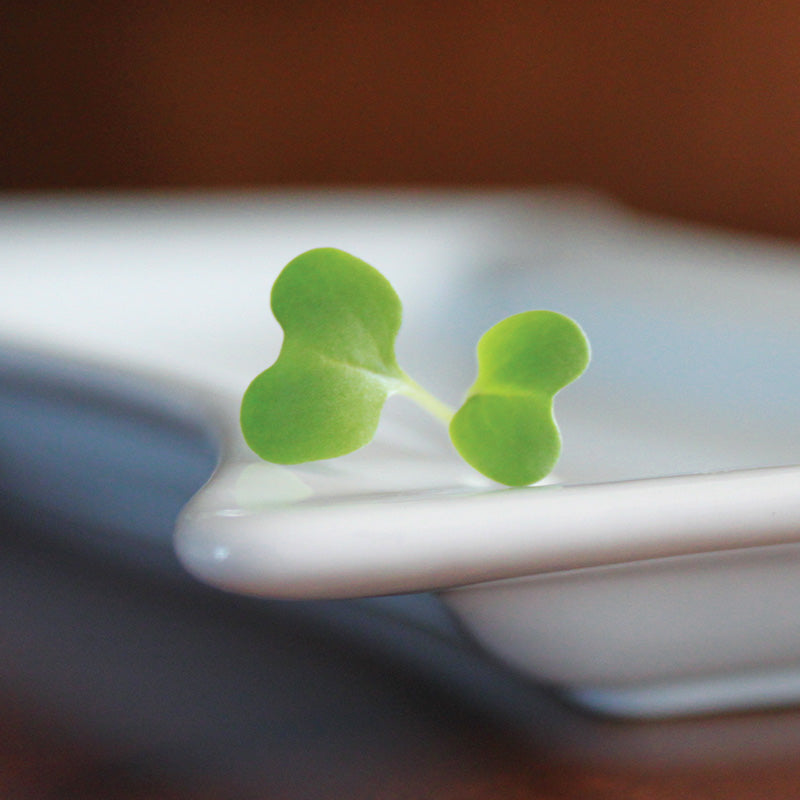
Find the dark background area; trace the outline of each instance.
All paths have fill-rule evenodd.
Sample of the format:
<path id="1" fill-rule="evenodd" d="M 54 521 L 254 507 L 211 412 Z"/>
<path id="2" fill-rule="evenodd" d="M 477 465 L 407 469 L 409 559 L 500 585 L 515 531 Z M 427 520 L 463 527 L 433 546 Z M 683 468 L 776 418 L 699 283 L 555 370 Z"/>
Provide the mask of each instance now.
<path id="1" fill-rule="evenodd" d="M 4 0 L 0 28 L 0 190 L 157 187 L 254 187 L 342 185 L 523 186 L 575 183 L 602 190 L 638 208 L 699 221 L 796 237 L 800 232 L 800 11 L 795 3 L 721 2 L 499 2 L 495 0 L 380 3 L 295 0 L 204 2 L 28 2 Z"/>

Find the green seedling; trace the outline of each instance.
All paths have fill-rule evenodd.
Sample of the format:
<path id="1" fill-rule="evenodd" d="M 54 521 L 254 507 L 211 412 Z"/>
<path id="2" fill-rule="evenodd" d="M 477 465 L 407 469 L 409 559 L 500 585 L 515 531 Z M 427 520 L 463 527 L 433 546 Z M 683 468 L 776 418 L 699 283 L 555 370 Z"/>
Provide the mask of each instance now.
<path id="1" fill-rule="evenodd" d="M 553 395 L 581 374 L 589 362 L 589 346 L 577 323 L 552 311 L 530 311 L 510 317 L 489 330 L 478 343 L 478 377 L 456 413 L 413 380 L 398 366 L 393 346 L 401 323 L 402 306 L 392 286 L 377 270 L 352 255 L 332 248 L 319 248 L 298 256 L 285 267 L 272 287 L 271 310 L 285 333 L 278 361 L 255 378 L 243 396 L 240 424 L 247 444 L 258 456 L 272 463 L 293 464 L 340 456 L 366 445 L 375 435 L 383 405 L 389 396 L 398 392 L 411 398 L 448 425 L 454 445 L 465 460 L 487 477 L 510 486 L 528 485 L 542 479 L 553 469 L 561 449 L 561 437 L 553 416 Z"/>

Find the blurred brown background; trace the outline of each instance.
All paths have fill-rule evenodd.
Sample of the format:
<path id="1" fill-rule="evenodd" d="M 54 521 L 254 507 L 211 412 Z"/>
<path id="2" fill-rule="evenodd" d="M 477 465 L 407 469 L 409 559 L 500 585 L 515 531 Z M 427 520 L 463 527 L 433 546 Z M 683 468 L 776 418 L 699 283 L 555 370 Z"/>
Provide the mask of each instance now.
<path id="1" fill-rule="evenodd" d="M 229 0 L 225 2 L 29 2 L 3 0 L 0 28 L 0 188 L 10 190 L 79 187 L 186 187 L 312 185 L 537 185 L 568 181 L 604 190 L 637 207 L 711 223 L 800 237 L 800 6 L 790 1 L 674 2 L 615 0 L 570 3 L 437 0 L 373 3 L 350 0 Z"/>

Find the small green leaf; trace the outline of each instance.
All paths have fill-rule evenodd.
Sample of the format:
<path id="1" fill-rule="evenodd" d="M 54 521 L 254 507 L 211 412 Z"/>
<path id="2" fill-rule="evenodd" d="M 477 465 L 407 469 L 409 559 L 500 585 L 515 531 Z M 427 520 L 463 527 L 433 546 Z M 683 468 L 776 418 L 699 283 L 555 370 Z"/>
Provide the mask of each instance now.
<path id="1" fill-rule="evenodd" d="M 480 472 L 494 480 L 510 486 L 528 485 L 542 479 L 552 470 L 560 454 L 561 437 L 553 415 L 553 395 L 584 372 L 589 360 L 589 345 L 579 326 L 569 318 L 552 311 L 531 311 L 512 316 L 488 330 L 478 343 L 478 376 L 465 401 L 450 423 L 451 438 L 463 458 Z"/>
<path id="2" fill-rule="evenodd" d="M 356 257 L 332 248 L 319 248 L 300 255 L 286 266 L 272 287 L 271 304 L 273 312 L 284 331 L 284 341 L 277 362 L 254 379 L 243 396 L 240 422 L 246 442 L 260 457 L 275 463 L 292 464 L 344 455 L 364 445 L 373 438 L 384 402 L 389 394 L 400 389 L 405 377 L 395 361 L 394 343 L 401 321 L 401 304 L 392 286 L 378 271 Z"/>
<path id="3" fill-rule="evenodd" d="M 492 327 L 478 344 L 479 374 L 465 401 L 456 414 L 403 372 L 395 360 L 394 343 L 401 322 L 401 304 L 392 287 L 380 273 L 358 258 L 330 247 L 304 252 L 287 265 L 273 286 L 270 305 L 285 334 L 278 360 L 253 380 L 242 399 L 241 426 L 246 442 L 262 459 L 283 465 L 342 456 L 368 443 L 374 436 L 385 400 L 394 392 L 404 393 L 450 426 L 451 437 L 461 456 L 480 472 L 506 485 L 526 485 L 540 480 L 553 468 L 562 443 L 552 412 L 554 394 L 581 374 L 589 360 L 589 347 L 581 330 L 573 321 L 555 312 L 536 311 L 519 314 Z"/>

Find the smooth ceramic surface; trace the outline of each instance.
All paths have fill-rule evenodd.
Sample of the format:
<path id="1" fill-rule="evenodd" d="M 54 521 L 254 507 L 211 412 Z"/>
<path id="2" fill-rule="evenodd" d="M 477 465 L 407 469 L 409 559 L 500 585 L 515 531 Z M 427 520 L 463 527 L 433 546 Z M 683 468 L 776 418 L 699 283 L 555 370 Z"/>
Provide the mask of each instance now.
<path id="1" fill-rule="evenodd" d="M 234 592 L 287 598 L 350 597 L 435 591 L 486 650 L 533 679 L 550 683 L 579 702 L 610 713 L 652 715 L 800 700 L 800 629 L 794 621 L 800 574 L 796 550 L 800 545 L 800 432 L 795 409 L 800 386 L 800 320 L 800 252 L 788 246 L 641 221 L 609 206 L 576 196 L 511 195 L 354 195 L 237 197 L 7 201 L 0 215 L 0 339 L 9 353 L 45 353 L 107 374 L 109 385 L 145 387 L 205 421 L 221 442 L 219 469 L 180 515 L 175 548 L 185 567 L 202 579 Z M 323 244 L 348 249 L 383 270 L 404 300 L 405 318 L 397 350 L 408 372 L 454 403 L 473 378 L 473 346 L 482 331 L 502 317 L 527 308 L 553 308 L 578 318 L 593 343 L 593 362 L 587 375 L 557 397 L 556 410 L 566 443 L 555 483 L 516 491 L 496 487 L 454 456 L 444 432 L 401 398 L 390 399 L 375 443 L 344 459 L 289 469 L 261 463 L 245 449 L 236 426 L 238 399 L 250 379 L 276 357 L 281 335 L 268 311 L 269 286 L 282 265 L 300 251 Z"/>

